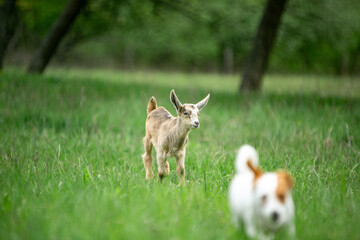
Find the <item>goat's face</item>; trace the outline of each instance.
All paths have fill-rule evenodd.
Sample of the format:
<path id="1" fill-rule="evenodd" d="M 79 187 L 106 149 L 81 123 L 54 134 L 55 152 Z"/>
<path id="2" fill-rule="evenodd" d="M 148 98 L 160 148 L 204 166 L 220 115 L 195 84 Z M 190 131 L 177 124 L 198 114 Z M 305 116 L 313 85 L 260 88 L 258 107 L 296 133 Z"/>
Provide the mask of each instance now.
<path id="1" fill-rule="evenodd" d="M 199 119 L 199 113 L 202 108 L 205 107 L 209 99 L 210 95 L 209 93 L 203 100 L 202 100 L 196 104 L 181 104 L 174 91 L 173 89 L 170 94 L 170 99 L 173 104 L 175 107 L 182 122 L 186 125 L 192 128 L 199 128 L 200 124 Z"/>
<path id="2" fill-rule="evenodd" d="M 200 110 L 193 104 L 185 104 L 181 106 L 178 111 L 178 114 L 181 119 L 181 121 L 185 123 L 186 125 L 191 127 L 192 128 L 198 128 L 200 127 L 199 116 Z"/>

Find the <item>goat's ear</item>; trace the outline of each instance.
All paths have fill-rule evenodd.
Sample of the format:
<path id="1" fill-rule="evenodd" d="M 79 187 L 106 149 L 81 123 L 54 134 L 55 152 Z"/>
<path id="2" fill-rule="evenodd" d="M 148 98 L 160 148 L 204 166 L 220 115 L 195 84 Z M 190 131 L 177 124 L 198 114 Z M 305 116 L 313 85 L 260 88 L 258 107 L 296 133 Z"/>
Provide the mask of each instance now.
<path id="1" fill-rule="evenodd" d="M 172 90 L 170 94 L 170 100 L 173 104 L 177 111 L 179 111 L 179 110 L 182 106 L 182 105 L 177 96 L 176 95 L 174 90 Z"/>
<path id="2" fill-rule="evenodd" d="M 210 94 L 208 94 L 205 98 L 196 104 L 197 108 L 200 110 L 207 105 L 208 101 L 210 97 Z"/>

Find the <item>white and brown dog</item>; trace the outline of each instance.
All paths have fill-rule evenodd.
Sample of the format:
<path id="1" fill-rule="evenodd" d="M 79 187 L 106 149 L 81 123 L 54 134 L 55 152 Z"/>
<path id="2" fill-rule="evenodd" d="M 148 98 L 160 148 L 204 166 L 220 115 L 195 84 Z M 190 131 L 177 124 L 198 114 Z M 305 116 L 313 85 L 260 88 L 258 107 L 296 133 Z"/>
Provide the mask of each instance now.
<path id="1" fill-rule="evenodd" d="M 283 171 L 264 173 L 258 167 L 258 155 L 255 149 L 249 145 L 243 145 L 238 152 L 235 164 L 237 173 L 230 185 L 229 192 L 229 201 L 234 223 L 238 228 L 242 222 L 245 228 L 245 232 L 249 237 L 261 239 L 272 239 L 276 231 L 281 228 L 286 228 L 290 236 L 295 237 L 294 212 L 294 205 L 291 193 L 293 186 L 293 179 L 289 174 Z"/>

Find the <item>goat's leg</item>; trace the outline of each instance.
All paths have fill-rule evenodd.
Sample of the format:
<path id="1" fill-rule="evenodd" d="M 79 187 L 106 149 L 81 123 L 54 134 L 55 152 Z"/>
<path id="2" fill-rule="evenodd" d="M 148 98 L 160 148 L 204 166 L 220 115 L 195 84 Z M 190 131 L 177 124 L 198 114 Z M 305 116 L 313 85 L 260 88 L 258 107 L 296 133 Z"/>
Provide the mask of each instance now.
<path id="1" fill-rule="evenodd" d="M 166 175 L 169 175 L 170 171 L 170 166 L 167 160 L 165 163 L 165 171 Z"/>
<path id="2" fill-rule="evenodd" d="M 142 155 L 143 159 L 143 161 L 146 173 L 146 179 L 149 180 L 153 177 L 152 164 L 152 159 L 153 161 L 152 154 L 152 145 L 151 140 L 149 137 L 145 136 L 143 140 L 144 144 L 145 153 Z"/>
<path id="3" fill-rule="evenodd" d="M 168 166 L 167 160 L 164 153 L 158 152 L 157 155 L 158 172 L 158 174 L 160 181 L 162 181 L 164 177 L 168 175 L 167 169 L 169 169 Z"/>
<path id="4" fill-rule="evenodd" d="M 179 178 L 179 186 L 183 184 L 185 184 L 185 150 L 181 152 L 176 156 L 177 167 L 176 171 Z"/>

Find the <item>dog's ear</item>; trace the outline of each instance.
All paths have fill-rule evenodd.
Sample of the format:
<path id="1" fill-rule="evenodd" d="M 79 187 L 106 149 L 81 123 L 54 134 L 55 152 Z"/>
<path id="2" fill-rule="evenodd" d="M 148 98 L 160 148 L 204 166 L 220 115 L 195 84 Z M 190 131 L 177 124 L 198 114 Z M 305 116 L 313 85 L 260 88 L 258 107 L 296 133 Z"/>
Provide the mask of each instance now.
<path id="1" fill-rule="evenodd" d="M 281 171 L 277 172 L 277 174 L 279 183 L 280 181 L 284 183 L 287 187 L 289 190 L 293 188 L 294 184 L 294 179 L 288 172 L 284 171 Z"/>
<path id="2" fill-rule="evenodd" d="M 170 94 L 170 100 L 176 109 L 178 113 L 179 111 L 179 110 L 182 106 L 182 105 L 177 96 L 176 95 L 174 90 L 172 90 Z"/>
<path id="3" fill-rule="evenodd" d="M 200 110 L 207 105 L 208 101 L 210 97 L 210 94 L 208 94 L 205 98 L 196 104 L 197 108 Z"/>
<path id="4" fill-rule="evenodd" d="M 277 173 L 276 171 L 278 183 L 276 190 L 276 195 L 278 199 L 281 203 L 285 203 L 287 193 L 292 189 L 294 185 L 294 181 L 290 174 L 285 171 L 278 171 Z"/>
<path id="5" fill-rule="evenodd" d="M 263 173 L 259 168 L 254 167 L 251 161 L 251 159 L 250 159 L 248 160 L 247 161 L 247 165 L 254 174 L 254 181 L 255 181 L 260 177 L 264 174 Z"/>

